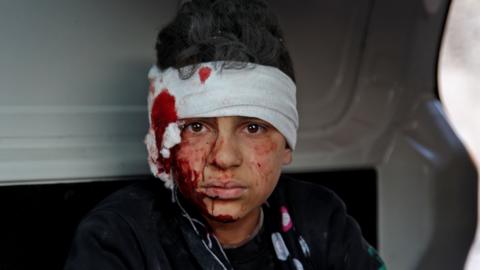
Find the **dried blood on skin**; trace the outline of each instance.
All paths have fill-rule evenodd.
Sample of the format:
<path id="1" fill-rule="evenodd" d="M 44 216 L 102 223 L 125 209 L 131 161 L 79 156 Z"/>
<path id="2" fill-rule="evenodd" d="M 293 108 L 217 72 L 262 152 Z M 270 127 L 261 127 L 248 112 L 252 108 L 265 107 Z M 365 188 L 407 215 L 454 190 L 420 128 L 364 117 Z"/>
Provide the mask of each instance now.
<path id="1" fill-rule="evenodd" d="M 269 179 L 269 177 L 274 171 L 271 166 L 267 159 L 266 161 L 264 157 L 268 157 L 271 152 L 275 150 L 278 146 L 277 144 L 269 140 L 260 144 L 253 145 L 254 152 L 254 156 L 251 161 L 250 164 L 252 171 L 256 172 L 260 179 Z M 259 186 L 261 184 L 256 181 L 255 186 Z"/>
<path id="2" fill-rule="evenodd" d="M 190 168 L 189 160 L 179 159 L 175 158 L 175 165 L 173 166 L 173 170 L 176 181 L 182 194 L 192 201 L 196 204 L 200 201 L 201 203 L 202 198 L 196 195 L 196 190 L 198 183 L 200 179 L 200 174 Z"/>
<path id="3" fill-rule="evenodd" d="M 232 222 L 238 220 L 229 215 L 214 215 L 215 204 L 216 198 L 212 198 L 201 192 L 197 191 L 198 186 L 203 177 L 203 169 L 205 166 L 208 154 L 212 151 L 209 143 L 205 144 L 207 147 L 196 148 L 187 141 L 189 140 L 185 140 L 173 149 L 173 161 L 174 163 L 172 167 L 175 179 L 181 193 L 185 197 L 200 210 L 202 214 L 210 219 L 220 222 Z M 224 179 L 231 179 L 231 173 L 226 172 L 218 177 Z M 192 168 L 192 164 L 200 164 L 201 172 L 199 172 Z M 210 199 L 210 205 L 208 206 L 204 199 Z M 179 150 L 182 146 L 184 148 L 179 156 Z"/>
<path id="4" fill-rule="evenodd" d="M 209 219 L 215 220 L 215 221 L 224 223 L 233 222 L 239 219 L 234 217 L 230 215 L 221 215 L 223 214 L 218 215 L 214 215 L 216 198 L 209 197 L 209 198 L 211 201 L 211 212 L 206 214 L 211 218 Z"/>
<path id="5" fill-rule="evenodd" d="M 201 83 L 204 84 L 205 82 L 209 77 L 212 71 L 210 67 L 201 67 L 198 72 L 200 79 Z"/>
<path id="6" fill-rule="evenodd" d="M 173 170 L 177 184 L 181 193 L 192 203 L 199 209 L 204 216 L 207 216 L 211 219 L 221 222 L 228 222 L 235 221 L 235 219 L 228 215 L 213 216 L 215 198 L 208 197 L 205 194 L 197 191 L 198 184 L 204 174 L 199 173 L 192 169 L 188 160 L 175 158 L 175 165 L 173 166 Z M 211 200 L 211 211 L 209 212 L 205 203 L 204 200 L 207 197 Z"/>
<path id="7" fill-rule="evenodd" d="M 255 151 L 257 155 L 261 156 L 265 155 L 269 153 L 277 148 L 277 144 L 273 142 L 269 142 L 269 143 L 255 145 L 254 148 Z"/>
<path id="8" fill-rule="evenodd" d="M 201 193 L 197 192 L 198 183 L 203 177 L 203 173 L 195 171 L 191 166 L 190 160 L 199 154 L 195 155 L 196 150 L 192 151 L 188 151 L 188 153 L 182 152 L 182 156 L 179 156 L 179 147 L 185 146 L 189 142 L 183 142 L 174 148 L 172 157 L 174 163 L 172 167 L 175 180 L 178 186 L 180 191 L 189 201 L 195 205 L 200 208 L 203 213 L 207 213 L 206 207 L 203 202 L 205 195 Z"/>
<path id="9" fill-rule="evenodd" d="M 151 117 L 152 128 L 155 133 L 157 149 L 162 149 L 162 143 L 163 135 L 167 126 L 172 122 L 176 122 L 178 118 L 175 106 L 175 97 L 171 95 L 167 89 L 163 89 L 157 97 L 156 97 L 152 106 Z M 163 167 L 163 171 L 169 172 L 171 167 L 171 159 L 165 159 L 161 156 L 158 161 L 160 167 Z"/>
<path id="10" fill-rule="evenodd" d="M 218 215 L 216 216 L 212 216 L 212 218 L 213 218 L 217 221 L 224 223 L 232 222 L 237 220 L 239 219 L 236 219 L 229 215 Z"/>

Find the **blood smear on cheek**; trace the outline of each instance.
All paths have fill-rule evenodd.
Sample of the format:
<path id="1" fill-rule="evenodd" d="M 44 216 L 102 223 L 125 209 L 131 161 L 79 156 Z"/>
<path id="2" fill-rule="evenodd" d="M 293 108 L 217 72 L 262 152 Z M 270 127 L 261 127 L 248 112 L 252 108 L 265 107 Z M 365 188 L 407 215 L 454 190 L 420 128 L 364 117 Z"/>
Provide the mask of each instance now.
<path id="1" fill-rule="evenodd" d="M 174 163 L 173 167 L 174 178 L 177 184 L 182 195 L 188 200 L 196 206 L 203 212 L 207 212 L 205 204 L 203 202 L 205 195 L 197 192 L 196 190 L 199 182 L 203 176 L 203 174 L 196 171 L 192 168 L 188 158 L 178 157 L 178 147 L 176 147 L 173 152 Z"/>
<path id="2" fill-rule="evenodd" d="M 268 161 L 269 160 L 265 160 L 260 157 L 260 159 L 257 155 L 256 157 L 249 165 L 251 171 L 252 171 L 258 180 L 263 181 L 268 178 L 269 173 L 270 174 L 272 166 Z M 260 185 L 259 181 L 255 181 L 255 185 L 258 186 Z"/>
<path id="3" fill-rule="evenodd" d="M 179 187 L 183 194 L 188 195 L 188 197 L 192 197 L 193 192 L 194 193 L 198 183 L 198 174 L 190 168 L 190 164 L 187 160 L 179 159 L 175 159 L 175 163 L 173 169 L 175 173 L 175 178 Z"/>
<path id="4" fill-rule="evenodd" d="M 254 149 L 257 155 L 262 156 L 267 154 L 271 152 L 277 148 L 277 144 L 273 142 L 266 142 L 265 144 L 261 144 L 257 145 L 254 146 Z"/>

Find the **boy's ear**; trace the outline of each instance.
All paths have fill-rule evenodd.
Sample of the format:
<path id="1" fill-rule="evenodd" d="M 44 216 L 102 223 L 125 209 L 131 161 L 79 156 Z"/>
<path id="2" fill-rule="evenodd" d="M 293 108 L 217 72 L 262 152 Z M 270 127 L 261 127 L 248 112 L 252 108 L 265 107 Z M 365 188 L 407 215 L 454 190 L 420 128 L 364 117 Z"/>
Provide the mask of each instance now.
<path id="1" fill-rule="evenodd" d="M 284 150 L 283 157 L 283 165 L 287 165 L 291 163 L 292 161 L 292 149 L 291 151 L 290 147 L 286 146 Z"/>

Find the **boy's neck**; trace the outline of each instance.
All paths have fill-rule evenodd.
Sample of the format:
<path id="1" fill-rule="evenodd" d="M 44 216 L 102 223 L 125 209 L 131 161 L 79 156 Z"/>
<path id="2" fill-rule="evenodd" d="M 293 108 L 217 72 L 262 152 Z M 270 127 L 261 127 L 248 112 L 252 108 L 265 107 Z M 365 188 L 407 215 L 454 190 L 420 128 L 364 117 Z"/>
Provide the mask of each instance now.
<path id="1" fill-rule="evenodd" d="M 255 236 L 260 228 L 261 224 L 261 207 L 257 207 L 257 208 L 253 210 L 244 217 L 240 219 L 233 222 L 220 222 L 208 217 L 206 219 L 210 226 L 213 232 L 219 241 L 224 247 L 231 248 L 235 247 L 240 246 L 247 242 Z"/>

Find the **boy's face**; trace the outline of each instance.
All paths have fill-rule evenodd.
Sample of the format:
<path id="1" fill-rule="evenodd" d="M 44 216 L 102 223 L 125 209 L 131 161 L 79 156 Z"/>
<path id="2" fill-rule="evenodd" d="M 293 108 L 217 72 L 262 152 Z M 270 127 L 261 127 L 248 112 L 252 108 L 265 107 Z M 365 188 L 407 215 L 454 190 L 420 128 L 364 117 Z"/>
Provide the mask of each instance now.
<path id="1" fill-rule="evenodd" d="M 203 215 L 216 221 L 229 222 L 241 219 L 263 204 L 272 192 L 278 181 L 282 166 L 291 162 L 292 156 L 291 150 L 287 147 L 284 137 L 272 126 L 267 122 L 254 118 L 233 116 L 229 117 L 183 119 L 182 142 L 174 148 L 173 168 L 176 181 L 182 194 L 201 209 Z"/>

